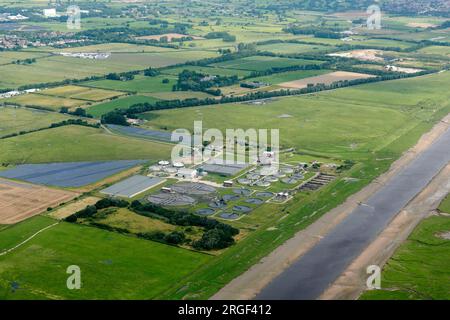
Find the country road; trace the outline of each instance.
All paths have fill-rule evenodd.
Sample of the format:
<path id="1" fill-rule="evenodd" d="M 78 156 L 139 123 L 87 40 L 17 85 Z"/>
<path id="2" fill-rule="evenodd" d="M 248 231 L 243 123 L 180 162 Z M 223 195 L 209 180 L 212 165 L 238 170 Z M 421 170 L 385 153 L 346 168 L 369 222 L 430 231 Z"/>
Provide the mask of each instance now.
<path id="1" fill-rule="evenodd" d="M 285 299 L 289 300 L 304 299 L 316 299 L 338 278 L 347 267 L 376 237 L 405 206 L 430 183 L 433 178 L 450 162 L 450 129 L 448 129 L 432 144 L 386 183 L 381 188 L 355 209 L 340 223 L 307 252 L 276 277 L 257 295 L 255 299 Z"/>

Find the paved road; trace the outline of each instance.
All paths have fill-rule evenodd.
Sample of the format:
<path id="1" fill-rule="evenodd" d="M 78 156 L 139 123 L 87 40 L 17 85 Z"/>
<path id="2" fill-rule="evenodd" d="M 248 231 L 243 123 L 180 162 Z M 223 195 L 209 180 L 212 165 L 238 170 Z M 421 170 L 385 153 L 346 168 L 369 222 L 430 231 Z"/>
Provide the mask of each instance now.
<path id="1" fill-rule="evenodd" d="M 370 197 L 365 204 L 361 204 L 315 246 L 270 283 L 257 295 L 256 299 L 310 300 L 318 298 L 328 286 L 332 284 L 345 269 L 375 238 L 387 225 L 397 213 L 423 189 L 443 167 L 450 163 L 450 128 L 441 137 L 380 189 L 380 190 Z"/>

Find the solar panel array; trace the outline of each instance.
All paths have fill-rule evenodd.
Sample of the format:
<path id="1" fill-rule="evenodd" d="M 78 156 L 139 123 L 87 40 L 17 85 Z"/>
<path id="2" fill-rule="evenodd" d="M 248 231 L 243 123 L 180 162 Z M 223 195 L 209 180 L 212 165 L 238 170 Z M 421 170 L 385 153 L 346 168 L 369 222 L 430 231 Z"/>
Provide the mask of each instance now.
<path id="1" fill-rule="evenodd" d="M 118 125 L 108 124 L 109 125 L 107 126 L 113 130 L 126 134 L 136 136 L 136 137 L 147 138 L 163 141 L 170 142 L 171 140 L 171 132 L 160 131 L 156 130 L 151 130 L 145 129 L 129 126 L 122 126 Z"/>
<path id="2" fill-rule="evenodd" d="M 115 184 L 101 191 L 101 193 L 106 194 L 112 196 L 118 196 L 122 197 L 131 198 L 157 185 L 163 181 L 163 179 L 156 177 L 148 177 L 140 175 L 136 175 Z"/>
<path id="3" fill-rule="evenodd" d="M 120 160 L 116 161 L 82 162 L 48 163 L 50 164 L 31 164 L 19 165 L 12 169 L 0 172 L 0 177 L 8 178 L 26 181 L 38 184 L 62 187 L 79 187 L 93 183 L 115 174 L 133 167 L 139 164 L 146 162 L 145 160 Z"/>

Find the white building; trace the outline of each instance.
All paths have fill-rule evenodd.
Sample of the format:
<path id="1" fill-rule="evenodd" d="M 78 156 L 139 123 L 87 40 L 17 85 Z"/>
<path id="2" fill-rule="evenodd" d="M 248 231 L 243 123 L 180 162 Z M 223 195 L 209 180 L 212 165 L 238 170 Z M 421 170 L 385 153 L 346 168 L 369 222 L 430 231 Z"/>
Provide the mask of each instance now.
<path id="1" fill-rule="evenodd" d="M 20 14 L 18 14 L 14 16 L 12 15 L 8 16 L 7 18 L 10 20 L 25 20 L 29 19 L 29 18 Z"/>
<path id="2" fill-rule="evenodd" d="M 185 179 L 195 179 L 198 175 L 198 174 L 197 170 L 193 169 L 184 168 L 180 169 L 179 169 L 176 175 L 178 177 Z"/>
<path id="3" fill-rule="evenodd" d="M 265 165 L 270 165 L 276 160 L 275 158 L 275 154 L 274 152 L 264 151 L 260 158 L 260 164 Z"/>
<path id="4" fill-rule="evenodd" d="M 43 15 L 48 18 L 49 17 L 55 17 L 57 16 L 56 9 L 54 8 L 50 8 L 48 9 L 44 9 L 43 11 Z"/>
<path id="5" fill-rule="evenodd" d="M 184 168 L 184 164 L 180 162 L 175 162 L 171 165 L 173 165 L 173 167 L 179 169 Z"/>

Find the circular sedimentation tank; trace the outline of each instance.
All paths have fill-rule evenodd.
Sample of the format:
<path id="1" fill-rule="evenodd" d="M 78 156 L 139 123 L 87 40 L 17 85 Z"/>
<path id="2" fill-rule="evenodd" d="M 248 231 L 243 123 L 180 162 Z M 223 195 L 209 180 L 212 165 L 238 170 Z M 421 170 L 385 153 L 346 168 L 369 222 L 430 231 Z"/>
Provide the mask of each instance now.
<path id="1" fill-rule="evenodd" d="M 233 211 L 244 213 L 250 212 L 252 210 L 251 208 L 246 206 L 238 205 L 233 207 Z"/>
<path id="2" fill-rule="evenodd" d="M 222 197 L 224 201 L 235 201 L 239 199 L 240 197 L 238 195 L 232 194 L 227 194 Z"/>
<path id="3" fill-rule="evenodd" d="M 248 185 L 252 182 L 248 179 L 242 178 L 240 179 L 238 179 L 238 183 L 245 185 Z"/>
<path id="4" fill-rule="evenodd" d="M 235 194 L 247 196 L 247 195 L 251 194 L 251 190 L 243 188 L 239 188 L 241 189 L 233 189 L 233 191 Z"/>
<path id="5" fill-rule="evenodd" d="M 234 220 L 240 217 L 238 216 L 240 215 L 238 215 L 234 213 L 224 212 L 225 213 L 221 213 L 220 216 L 221 218 L 229 220 Z"/>
<path id="6" fill-rule="evenodd" d="M 271 192 L 260 192 L 256 193 L 256 196 L 259 197 L 268 198 L 273 196 L 274 194 Z"/>
<path id="7" fill-rule="evenodd" d="M 244 201 L 247 203 L 252 204 L 259 205 L 265 202 L 264 201 L 264 200 L 257 198 L 250 198 Z"/>
<path id="8" fill-rule="evenodd" d="M 268 187 L 270 186 L 270 182 L 264 181 L 260 181 L 256 183 L 257 186 L 262 187 Z"/>
<path id="9" fill-rule="evenodd" d="M 184 194 L 197 195 L 204 195 L 214 193 L 217 189 L 213 187 L 202 183 L 188 182 L 181 182 L 183 183 L 178 183 L 172 186 L 172 190 L 176 192 Z"/>
<path id="10" fill-rule="evenodd" d="M 214 201 L 210 202 L 208 206 L 212 208 L 223 208 L 227 206 L 225 202 L 224 201 L 216 200 L 218 201 Z"/>
<path id="11" fill-rule="evenodd" d="M 148 201 L 155 204 L 165 206 L 177 206 L 192 205 L 196 202 L 194 198 L 184 195 L 177 194 L 171 193 L 162 193 L 158 194 L 152 195 L 147 198 Z"/>
<path id="12" fill-rule="evenodd" d="M 200 209 L 195 212 L 200 215 L 207 216 L 211 215 L 215 213 L 215 210 L 208 208 L 202 208 L 204 209 Z"/>

